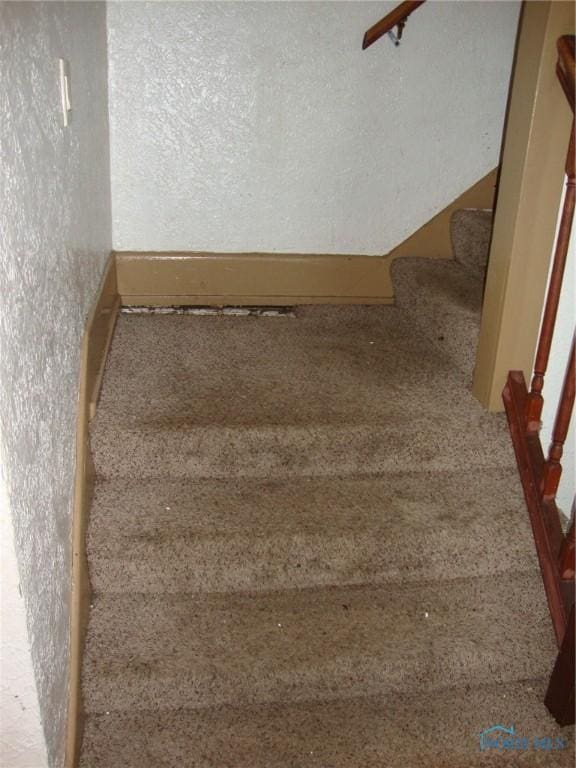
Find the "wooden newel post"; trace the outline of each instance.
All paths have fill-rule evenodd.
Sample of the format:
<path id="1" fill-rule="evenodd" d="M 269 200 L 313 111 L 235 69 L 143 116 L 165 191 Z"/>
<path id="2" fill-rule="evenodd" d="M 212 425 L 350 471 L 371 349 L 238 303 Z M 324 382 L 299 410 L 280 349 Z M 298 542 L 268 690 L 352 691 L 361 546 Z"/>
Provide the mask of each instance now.
<path id="1" fill-rule="evenodd" d="M 576 380 L 575 340 L 573 339 L 568 363 L 556 416 L 548 458 L 544 465 L 541 488 L 543 501 L 549 501 L 555 499 L 562 471 L 561 461 L 564 443 L 566 439 L 575 398 Z"/>
<path id="2" fill-rule="evenodd" d="M 566 164 L 567 183 L 565 197 L 557 239 L 544 312 L 534 367 L 534 371 L 526 408 L 526 426 L 528 431 L 535 432 L 540 430 L 543 402 L 542 391 L 550 353 L 569 245 L 576 198 L 575 140 L 575 125 L 573 120 Z"/>
<path id="3" fill-rule="evenodd" d="M 575 691 L 575 613 L 573 604 L 567 625 L 562 644 L 553 670 L 545 700 L 545 704 L 560 725 L 566 725 L 574 722 Z"/>

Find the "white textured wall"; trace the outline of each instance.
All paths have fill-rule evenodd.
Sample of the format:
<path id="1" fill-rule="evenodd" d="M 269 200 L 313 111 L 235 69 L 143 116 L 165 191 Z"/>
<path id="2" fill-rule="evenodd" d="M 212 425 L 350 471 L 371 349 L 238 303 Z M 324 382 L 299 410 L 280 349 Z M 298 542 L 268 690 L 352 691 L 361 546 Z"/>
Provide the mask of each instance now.
<path id="1" fill-rule="evenodd" d="M 12 768 L 45 768 L 47 764 L 46 747 L 41 722 L 36 685 L 31 660 L 23 598 L 20 592 L 11 516 L 4 480 L 0 474 L 0 559 L 2 577 L 0 581 L 0 766 Z"/>
<path id="2" fill-rule="evenodd" d="M 427 2 L 408 20 L 404 44 L 396 50 L 385 38 L 363 53 L 360 47 L 364 31 L 398 3 L 394 2 L 110 2 L 108 12 L 111 140 L 114 248 L 121 249 L 180 249 L 380 254 L 390 250 L 497 164 L 519 9 L 518 2 Z"/>
<path id="3" fill-rule="evenodd" d="M 574 224 L 571 238 L 553 341 L 548 369 L 543 390 L 544 402 L 541 439 L 545 452 L 547 452 L 552 439 L 554 421 L 563 383 L 571 343 L 576 326 L 576 223 Z M 572 418 L 562 460 L 563 470 L 556 503 L 569 518 L 576 489 L 576 413 Z"/>
<path id="4" fill-rule="evenodd" d="M 111 244 L 108 141 L 105 4 L 101 3 L 7 3 L 0 4 L 0 141 L 1 161 L 0 294 L 3 300 L 0 315 L 0 426 L 5 478 L 20 584 L 26 608 L 28 638 L 11 638 L 22 648 L 30 648 L 50 764 L 61 764 L 67 696 L 72 491 L 74 464 L 74 437 L 81 333 Z M 73 121 L 69 129 L 62 128 L 58 76 L 58 56 L 71 62 Z"/>

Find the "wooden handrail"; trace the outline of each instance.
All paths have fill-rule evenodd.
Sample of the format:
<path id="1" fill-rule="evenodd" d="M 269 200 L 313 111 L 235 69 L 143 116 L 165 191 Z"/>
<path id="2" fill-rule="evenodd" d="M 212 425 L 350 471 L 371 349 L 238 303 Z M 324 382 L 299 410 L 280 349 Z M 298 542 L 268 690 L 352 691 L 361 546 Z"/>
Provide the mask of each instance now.
<path id="1" fill-rule="evenodd" d="M 363 40 L 362 49 L 365 50 L 384 35 L 391 31 L 395 27 L 399 27 L 399 31 L 398 38 L 400 38 L 403 27 L 409 15 L 426 1 L 424 0 L 410 0 L 400 3 L 397 7 L 370 28 L 365 34 Z"/>

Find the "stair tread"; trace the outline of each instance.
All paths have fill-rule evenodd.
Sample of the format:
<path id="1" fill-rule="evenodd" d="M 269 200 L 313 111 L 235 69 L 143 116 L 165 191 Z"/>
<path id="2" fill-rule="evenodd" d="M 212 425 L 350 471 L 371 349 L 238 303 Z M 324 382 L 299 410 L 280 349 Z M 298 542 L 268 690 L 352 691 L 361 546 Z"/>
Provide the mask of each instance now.
<path id="1" fill-rule="evenodd" d="M 530 527 L 524 511 L 520 485 L 510 472 L 501 468 L 486 470 L 481 476 L 460 472 L 432 473 L 390 473 L 383 476 L 347 478 L 309 478 L 301 481 L 240 479 L 234 480 L 175 481 L 170 479 L 98 481 L 92 507 L 87 544 L 93 588 L 97 591 L 212 591 L 286 588 L 410 579 L 451 578 L 502 572 L 507 570 L 537 568 Z"/>
<path id="2" fill-rule="evenodd" d="M 458 410 L 482 413 L 471 395 L 451 380 L 451 361 L 413 331 L 397 307 L 319 306 L 297 308 L 295 317 L 264 318 L 216 316 L 120 316 L 112 345 L 97 414 L 93 423 L 96 439 L 101 426 L 108 427 L 111 420 L 125 425 L 207 427 L 219 426 L 318 425 L 362 424 L 385 419 L 398 423 L 409 402 L 415 403 L 413 413 L 440 413 L 450 401 Z M 444 380 L 444 387 L 430 386 L 434 380 Z"/>
<path id="3" fill-rule="evenodd" d="M 448 685 L 482 683 L 487 675 L 493 683 L 547 674 L 554 659 L 556 650 L 539 573 L 525 572 L 459 580 L 283 591 L 264 593 L 228 593 L 203 595 L 131 594 L 97 596 L 93 603 L 84 660 L 83 683 L 86 711 L 171 706 L 205 706 L 227 703 L 283 701 L 438 688 Z"/>
<path id="4" fill-rule="evenodd" d="M 420 469 L 439 471 L 468 468 L 472 472 L 487 468 L 507 466 L 512 472 L 516 461 L 502 414 L 469 414 L 466 419 L 452 416 L 449 410 L 434 417 L 419 414 L 372 424 L 344 426 L 309 425 L 300 427 L 276 426 L 253 428 L 208 427 L 196 428 L 184 419 L 179 424 L 126 426 L 112 419 L 106 429 L 100 432 L 93 447 L 96 472 L 103 478 L 133 477 L 214 478 L 237 477 L 285 477 L 336 476 Z"/>
<path id="5" fill-rule="evenodd" d="M 573 729 L 560 729 L 541 703 L 545 688 L 540 680 L 528 680 L 523 682 L 481 686 L 472 689 L 452 688 L 440 691 L 319 701 L 216 707 L 199 710 L 181 709 L 122 711 L 87 715 L 84 726 L 84 748 L 80 768 L 181 768 L 186 765 L 201 768 L 338 768 L 468 768 L 493 765 L 568 768 L 573 766 Z M 516 735 L 529 739 L 529 751 L 498 750 L 479 751 L 479 733 L 496 724 L 514 726 Z M 534 738 L 550 738 L 556 750 L 540 751 L 534 748 Z"/>
<path id="6" fill-rule="evenodd" d="M 393 267 L 394 283 L 398 302 L 410 317 L 414 332 L 428 340 L 430 348 L 451 360 L 469 381 L 473 372 L 480 325 L 481 308 L 483 296 L 483 272 L 475 272 L 452 260 L 404 258 L 395 261 Z M 457 380 L 452 373 L 451 378 Z"/>
<path id="7" fill-rule="evenodd" d="M 482 301 L 483 281 L 482 277 L 469 271 L 466 267 L 452 259 L 426 259 L 411 257 L 405 257 L 394 262 L 392 267 L 397 300 L 401 306 L 417 304 L 421 306 L 426 305 L 426 312 L 432 305 L 447 312 L 454 312 L 479 319 Z"/>
<path id="8" fill-rule="evenodd" d="M 354 474 L 401 470 L 504 466 L 515 467 L 504 415 L 485 412 L 455 373 L 450 337 L 442 344 L 430 339 L 401 307 L 318 306 L 297 308 L 297 317 L 121 316 L 111 349 L 98 410 L 90 429 L 96 470 L 101 477 L 275 477 Z M 467 271 L 458 264 L 423 260 L 422 271 L 439 270 L 451 275 L 455 285 L 469 286 L 471 280 L 460 276 Z M 465 324 L 453 334 L 459 340 Z"/>

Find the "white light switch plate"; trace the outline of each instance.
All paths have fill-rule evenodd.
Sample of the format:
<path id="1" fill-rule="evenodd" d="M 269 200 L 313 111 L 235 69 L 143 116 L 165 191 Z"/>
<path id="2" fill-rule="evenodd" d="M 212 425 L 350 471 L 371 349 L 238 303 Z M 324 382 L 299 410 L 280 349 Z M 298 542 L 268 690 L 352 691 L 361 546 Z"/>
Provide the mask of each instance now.
<path id="1" fill-rule="evenodd" d="M 63 116 L 63 124 L 65 127 L 69 126 L 71 119 L 71 112 L 72 108 L 71 103 L 70 67 L 69 61 L 63 59 L 59 59 L 61 103 Z"/>

